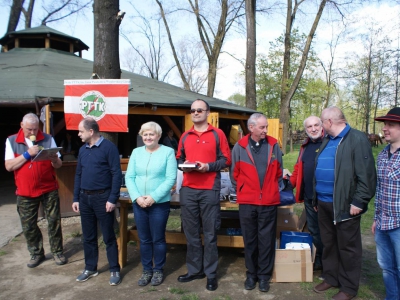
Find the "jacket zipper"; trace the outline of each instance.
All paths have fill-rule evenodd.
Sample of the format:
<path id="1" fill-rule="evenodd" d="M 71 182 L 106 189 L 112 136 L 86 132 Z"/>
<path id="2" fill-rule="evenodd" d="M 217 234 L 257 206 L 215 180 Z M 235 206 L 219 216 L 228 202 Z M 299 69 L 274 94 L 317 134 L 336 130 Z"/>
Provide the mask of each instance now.
<path id="1" fill-rule="evenodd" d="M 333 196 L 332 194 L 333 206 L 334 220 L 333 222 L 335 226 L 337 222 L 336 221 L 335 203 L 335 194 L 336 176 L 337 175 L 336 172 L 337 154 L 338 149 L 341 144 L 342 140 L 343 142 L 343 137 L 342 137 L 336 149 L 335 156 L 334 174 L 335 178 L 334 181 Z"/>

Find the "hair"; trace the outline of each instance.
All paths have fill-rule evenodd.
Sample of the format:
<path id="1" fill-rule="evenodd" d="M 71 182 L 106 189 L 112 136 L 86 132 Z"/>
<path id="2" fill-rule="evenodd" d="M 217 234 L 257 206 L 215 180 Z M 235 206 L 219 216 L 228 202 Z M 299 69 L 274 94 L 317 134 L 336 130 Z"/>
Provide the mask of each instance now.
<path id="1" fill-rule="evenodd" d="M 207 101 L 206 101 L 202 99 L 197 99 L 193 102 L 200 101 L 201 101 L 205 103 L 206 105 L 206 110 L 209 111 L 210 111 L 210 106 Z"/>
<path id="2" fill-rule="evenodd" d="M 81 121 L 83 126 L 87 131 L 92 130 L 93 130 L 94 133 L 99 133 L 99 126 L 97 122 L 97 121 L 90 117 L 86 117 Z"/>
<path id="3" fill-rule="evenodd" d="M 317 118 L 320 126 L 322 126 L 322 121 L 319 117 L 312 115 L 308 117 L 303 121 L 303 127 L 306 128 L 306 121 L 310 119 L 311 118 Z"/>
<path id="4" fill-rule="evenodd" d="M 156 135 L 160 137 L 162 134 L 162 130 L 161 126 L 158 123 L 151 121 L 143 124 L 142 124 L 141 128 L 139 132 L 139 135 L 142 136 L 145 131 L 152 131 L 156 133 Z"/>
<path id="5" fill-rule="evenodd" d="M 343 113 L 338 107 L 334 106 L 330 107 L 329 107 L 324 110 L 329 118 L 335 123 L 345 123 L 347 122 L 345 117 Z"/>
<path id="6" fill-rule="evenodd" d="M 36 114 L 33 113 L 29 113 L 25 115 L 24 116 L 22 120 L 22 123 L 25 124 L 29 123 L 32 124 L 37 124 L 39 123 L 39 119 Z"/>
<path id="7" fill-rule="evenodd" d="M 264 114 L 260 113 L 253 113 L 249 118 L 247 122 L 247 126 L 249 130 L 251 124 L 252 125 L 256 125 L 257 121 L 259 118 L 263 118 L 267 119 L 267 118 Z"/>

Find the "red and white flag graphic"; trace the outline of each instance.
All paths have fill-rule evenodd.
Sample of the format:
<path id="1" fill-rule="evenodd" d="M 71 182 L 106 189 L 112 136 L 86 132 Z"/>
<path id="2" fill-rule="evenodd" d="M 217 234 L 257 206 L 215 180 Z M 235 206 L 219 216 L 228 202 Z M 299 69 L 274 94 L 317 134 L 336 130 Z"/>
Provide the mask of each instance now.
<path id="1" fill-rule="evenodd" d="M 64 108 L 66 127 L 67 130 L 78 130 L 78 125 L 82 119 L 89 116 L 95 119 L 98 123 L 101 131 L 108 132 L 128 132 L 128 90 L 130 86 L 130 79 L 97 79 L 95 80 L 64 80 L 65 89 L 64 102 Z"/>

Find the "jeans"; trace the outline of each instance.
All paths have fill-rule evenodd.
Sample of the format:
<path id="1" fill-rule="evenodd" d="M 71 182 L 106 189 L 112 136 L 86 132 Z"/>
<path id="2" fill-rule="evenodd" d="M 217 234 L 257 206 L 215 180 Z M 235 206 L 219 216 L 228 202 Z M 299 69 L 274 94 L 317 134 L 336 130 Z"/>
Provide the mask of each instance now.
<path id="1" fill-rule="evenodd" d="M 269 206 L 255 205 L 239 204 L 239 214 L 244 243 L 245 263 L 247 269 L 245 277 L 250 278 L 269 281 L 272 277 L 275 257 L 275 246 L 277 219 L 277 206 Z"/>
<path id="2" fill-rule="evenodd" d="M 306 198 L 305 197 L 304 202 L 306 213 L 307 226 L 310 233 L 313 239 L 313 244 L 315 245 L 316 249 L 315 266 L 322 266 L 322 259 L 323 245 L 321 240 L 320 231 L 318 223 L 318 214 L 314 209 L 312 205 L 312 199 L 308 199 Z"/>
<path id="3" fill-rule="evenodd" d="M 79 199 L 79 206 L 84 243 L 85 270 L 96 271 L 98 262 L 98 246 L 97 225 L 99 222 L 103 238 L 103 240 L 106 246 L 106 249 L 110 272 L 120 272 L 120 267 L 118 261 L 118 249 L 114 230 L 113 226 L 114 222 L 114 211 L 110 212 L 106 212 L 106 203 L 109 197 L 110 190 L 106 190 L 104 193 L 87 195 L 81 191 Z"/>
<path id="4" fill-rule="evenodd" d="M 386 300 L 396 300 L 400 299 L 400 227 L 392 230 L 382 230 L 376 229 L 375 233 L 375 237 L 377 253 L 377 260 L 383 273 L 383 280 L 385 285 L 386 291 Z"/>
<path id="5" fill-rule="evenodd" d="M 166 246 L 165 234 L 166 226 L 170 211 L 170 202 L 156 203 L 149 207 L 145 208 L 140 207 L 136 202 L 133 205 L 134 217 L 140 241 L 140 248 L 141 260 L 144 271 L 162 271 L 166 261 L 167 245 Z M 153 266 L 153 258 L 154 260 L 154 269 Z"/>
<path id="6" fill-rule="evenodd" d="M 22 227 L 24 235 L 27 241 L 27 247 L 31 255 L 44 255 L 43 242 L 42 234 L 37 224 L 38 213 L 40 202 L 42 204 L 48 224 L 48 233 L 51 251 L 53 255 L 60 254 L 63 252 L 63 239 L 61 225 L 60 205 L 59 200 L 58 191 L 56 190 L 34 198 L 19 196 L 17 198 L 17 210 L 20 217 Z"/>

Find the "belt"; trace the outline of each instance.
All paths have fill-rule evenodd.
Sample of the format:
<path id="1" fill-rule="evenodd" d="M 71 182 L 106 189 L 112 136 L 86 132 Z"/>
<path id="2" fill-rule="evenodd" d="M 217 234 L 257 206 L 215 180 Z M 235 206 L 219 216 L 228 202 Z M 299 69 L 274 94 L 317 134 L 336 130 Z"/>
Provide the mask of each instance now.
<path id="1" fill-rule="evenodd" d="M 83 193 L 87 195 L 102 194 L 107 191 L 104 189 L 101 190 L 82 190 Z"/>

